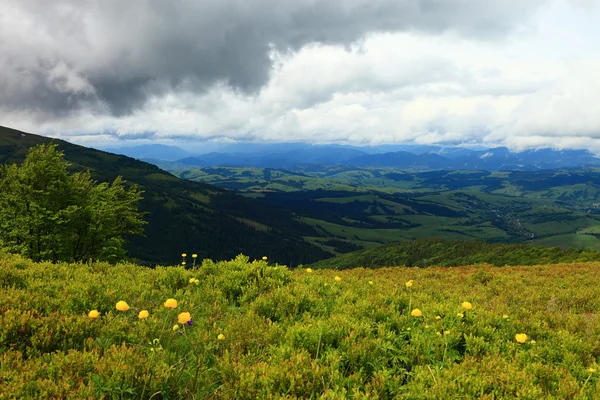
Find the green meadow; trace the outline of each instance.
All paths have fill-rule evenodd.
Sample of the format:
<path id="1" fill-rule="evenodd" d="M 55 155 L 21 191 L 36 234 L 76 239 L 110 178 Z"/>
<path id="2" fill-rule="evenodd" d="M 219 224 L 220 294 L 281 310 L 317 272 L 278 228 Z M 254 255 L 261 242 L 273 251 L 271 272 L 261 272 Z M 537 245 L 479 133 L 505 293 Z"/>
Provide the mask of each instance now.
<path id="1" fill-rule="evenodd" d="M 1 254 L 0 263 L 0 398 L 213 399 L 394 399 L 494 398 L 559 399 L 598 399 L 600 347 L 600 278 L 598 262 L 506 267 L 495 267 L 485 264 L 452 268 L 390 268 L 334 270 L 288 269 L 265 260 L 251 260 L 243 256 L 222 263 L 185 257 L 188 266 L 147 268 L 129 264 L 110 265 L 106 263 L 68 264 L 35 263 L 18 256 Z"/>

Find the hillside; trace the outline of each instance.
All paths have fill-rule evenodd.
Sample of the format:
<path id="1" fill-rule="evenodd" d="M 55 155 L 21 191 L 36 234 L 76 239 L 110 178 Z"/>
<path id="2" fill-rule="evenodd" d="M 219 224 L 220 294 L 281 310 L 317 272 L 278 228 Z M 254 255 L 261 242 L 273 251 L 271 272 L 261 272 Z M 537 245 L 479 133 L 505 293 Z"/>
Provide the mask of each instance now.
<path id="1" fill-rule="evenodd" d="M 360 267 L 371 268 L 390 266 L 423 267 L 432 266 L 455 267 L 465 265 L 486 264 L 496 266 L 530 265 L 577 262 L 600 261 L 600 251 L 585 249 L 574 249 L 562 250 L 557 247 L 543 247 L 521 244 L 513 244 L 489 243 L 474 241 L 445 240 L 440 238 L 429 238 L 398 243 L 392 243 L 369 249 L 360 250 L 340 255 L 330 259 L 322 260 L 309 266 L 313 268 L 340 269 L 347 269 Z"/>
<path id="2" fill-rule="evenodd" d="M 201 258 L 225 259 L 244 253 L 256 258 L 266 255 L 273 260 L 293 265 L 315 261 L 332 255 L 304 241 L 301 237 L 317 234 L 311 227 L 298 223 L 292 214 L 282 209 L 236 195 L 209 185 L 179 179 L 153 165 L 130 158 L 71 144 L 61 140 L 53 140 L 64 153 L 66 160 L 72 163 L 75 170 L 90 170 L 95 179 L 102 181 L 112 180 L 119 175 L 129 182 L 139 185 L 145 192 L 140 208 L 148 213 L 146 217 L 148 224 L 145 229 L 145 237 L 132 237 L 128 246 L 130 256 L 149 263 L 174 263 L 184 249 L 192 249 Z M 0 163 L 21 162 L 31 146 L 51 142 L 49 138 L 0 127 Z"/>
<path id="3" fill-rule="evenodd" d="M 130 398 L 265 399 L 269 398 L 386 399 L 518 398 L 595 399 L 600 389 L 600 323 L 600 276 L 598 263 L 543 265 L 527 267 L 391 268 L 336 271 L 299 269 L 294 271 L 241 257 L 227 262 L 206 261 L 196 269 L 186 270 L 180 267 L 149 269 L 129 264 L 119 265 L 37 264 L 19 257 L 0 255 L 0 398 Z"/>
<path id="4" fill-rule="evenodd" d="M 234 191 L 250 198 L 258 198 L 275 206 L 289 209 L 318 231 L 321 236 L 305 238 L 331 252 L 342 253 L 354 246 L 369 248 L 388 243 L 430 237 L 464 240 L 481 240 L 493 242 L 524 242 L 547 246 L 600 249 L 600 173 L 597 168 L 491 172 L 469 170 L 414 172 L 386 168 L 313 167 L 299 168 L 295 170 L 221 167 L 180 169 L 176 165 L 164 166 L 181 178 L 212 184 Z M 329 238 L 326 245 L 323 237 Z"/>

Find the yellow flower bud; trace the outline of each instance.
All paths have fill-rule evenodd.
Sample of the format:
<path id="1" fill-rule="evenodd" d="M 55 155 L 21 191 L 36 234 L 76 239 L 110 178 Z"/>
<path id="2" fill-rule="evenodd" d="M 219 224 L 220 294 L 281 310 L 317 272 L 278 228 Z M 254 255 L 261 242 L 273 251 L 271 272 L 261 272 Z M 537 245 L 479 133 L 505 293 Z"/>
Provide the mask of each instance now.
<path id="1" fill-rule="evenodd" d="M 414 317 L 418 317 L 422 316 L 422 311 L 420 309 L 416 308 L 411 311 L 411 315 Z"/>
<path id="2" fill-rule="evenodd" d="M 191 316 L 189 312 L 183 312 L 178 315 L 178 321 L 180 324 L 184 324 L 191 320 Z"/>
<path id="3" fill-rule="evenodd" d="M 170 298 L 165 301 L 164 306 L 168 308 L 173 308 L 171 309 L 177 308 L 177 302 L 175 299 L 171 298 Z"/>
<path id="4" fill-rule="evenodd" d="M 129 310 L 129 308 L 128 304 L 124 301 L 120 300 L 122 301 L 117 302 L 116 305 L 116 309 L 123 312 Z"/>

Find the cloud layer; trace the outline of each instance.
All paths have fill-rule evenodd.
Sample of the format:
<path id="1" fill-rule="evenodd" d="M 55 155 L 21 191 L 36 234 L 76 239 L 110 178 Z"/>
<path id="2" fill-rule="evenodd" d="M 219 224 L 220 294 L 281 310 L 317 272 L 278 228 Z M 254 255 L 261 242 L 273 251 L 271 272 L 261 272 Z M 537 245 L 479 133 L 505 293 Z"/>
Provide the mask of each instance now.
<path id="1" fill-rule="evenodd" d="M 600 26 L 599 11 L 588 1 L 512 0 L 296 0 L 255 0 L 247 3 L 236 0 L 142 0 L 97 2 L 89 0 L 5 0 L 0 6 L 0 123 L 32 131 L 69 137 L 84 144 L 115 140 L 215 139 L 298 140 L 321 142 L 381 143 L 398 141 L 504 143 L 518 148 L 543 145 L 592 146 L 600 133 L 600 118 L 593 105 L 600 90 L 600 51 L 587 27 Z"/>

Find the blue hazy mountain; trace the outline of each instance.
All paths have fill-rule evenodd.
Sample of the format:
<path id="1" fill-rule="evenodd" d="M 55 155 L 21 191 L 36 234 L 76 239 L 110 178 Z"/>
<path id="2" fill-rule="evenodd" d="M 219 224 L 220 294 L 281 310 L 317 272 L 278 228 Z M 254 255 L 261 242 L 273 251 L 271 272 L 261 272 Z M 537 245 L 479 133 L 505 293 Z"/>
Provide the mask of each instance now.
<path id="1" fill-rule="evenodd" d="M 568 149 L 560 150 L 546 148 L 515 152 L 505 147 L 487 148 L 469 148 L 454 146 L 446 146 L 403 144 L 368 146 L 355 146 L 334 144 L 328 145 L 315 145 L 304 143 L 247 143 L 218 144 L 202 147 L 197 145 L 185 150 L 179 147 L 159 144 L 106 149 L 111 152 L 125 155 L 158 165 L 165 162 L 173 162 L 185 167 L 234 166 L 238 167 L 279 168 L 293 169 L 299 167 L 313 166 L 384 167 L 419 170 L 448 169 L 463 169 L 495 171 L 500 170 L 531 170 L 561 168 L 574 168 L 586 166 L 600 166 L 600 158 L 587 150 Z M 219 147 L 219 151 L 203 153 L 205 149 Z"/>

